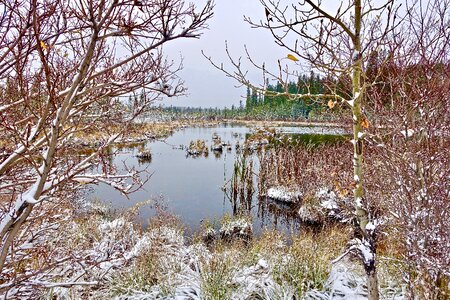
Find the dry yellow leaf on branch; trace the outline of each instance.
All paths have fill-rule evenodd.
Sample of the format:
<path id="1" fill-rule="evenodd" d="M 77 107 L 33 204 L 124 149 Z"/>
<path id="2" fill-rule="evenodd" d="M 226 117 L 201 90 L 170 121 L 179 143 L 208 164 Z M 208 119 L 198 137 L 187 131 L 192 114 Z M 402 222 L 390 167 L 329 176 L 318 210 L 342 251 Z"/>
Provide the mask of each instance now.
<path id="1" fill-rule="evenodd" d="M 48 48 L 44 41 L 40 41 L 40 45 L 42 49 L 47 50 Z"/>
<path id="2" fill-rule="evenodd" d="M 287 57 L 289 59 L 296 62 L 299 61 L 296 57 L 291 54 L 288 54 Z"/>
<path id="3" fill-rule="evenodd" d="M 344 188 L 344 189 L 339 190 L 339 195 L 341 198 L 345 197 L 349 194 L 349 190 Z"/>
<path id="4" fill-rule="evenodd" d="M 328 102 L 328 106 L 331 110 L 335 105 L 336 103 L 332 100 L 329 100 Z"/>
<path id="5" fill-rule="evenodd" d="M 367 129 L 368 127 L 369 129 L 369 123 L 368 119 L 364 117 L 361 121 L 361 125 L 362 127 Z"/>

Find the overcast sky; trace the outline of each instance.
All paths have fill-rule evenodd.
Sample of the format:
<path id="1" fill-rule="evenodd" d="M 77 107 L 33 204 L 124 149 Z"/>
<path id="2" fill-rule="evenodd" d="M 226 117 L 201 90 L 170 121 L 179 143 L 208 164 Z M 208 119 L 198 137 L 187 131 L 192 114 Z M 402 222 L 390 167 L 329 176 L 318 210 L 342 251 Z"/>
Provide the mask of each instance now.
<path id="1" fill-rule="evenodd" d="M 264 62 L 269 65 L 286 56 L 286 51 L 275 44 L 269 32 L 262 29 L 252 29 L 249 24 L 244 21 L 244 15 L 250 17 L 255 21 L 265 19 L 264 10 L 258 0 L 215 0 L 214 17 L 209 21 L 209 27 L 199 39 L 185 40 L 179 40 L 166 46 L 165 50 L 169 57 L 178 60 L 182 54 L 184 69 L 180 74 L 188 88 L 188 96 L 163 101 L 167 105 L 203 107 L 229 107 L 233 104 L 238 105 L 240 100 L 246 101 L 241 97 L 246 95 L 246 87 L 235 88 L 237 83 L 215 68 L 202 56 L 201 49 L 215 61 L 227 65 L 225 46 L 226 40 L 233 57 L 245 56 L 244 44 L 248 48 L 254 58 L 259 62 Z M 253 81 L 261 82 L 261 76 L 254 72 L 249 75 Z"/>
<path id="2" fill-rule="evenodd" d="M 246 45 L 254 61 L 260 65 L 264 62 L 267 69 L 277 73 L 277 60 L 285 58 L 290 52 L 276 45 L 273 38 L 268 30 L 251 28 L 251 25 L 244 21 L 244 16 L 250 17 L 252 21 L 257 23 L 261 20 L 266 20 L 264 9 L 258 0 L 215 0 L 214 16 L 209 22 L 209 29 L 205 30 L 200 39 L 180 39 L 167 44 L 165 50 L 170 59 L 178 61 L 182 55 L 184 68 L 179 74 L 185 82 L 188 89 L 188 95 L 176 98 L 164 99 L 163 103 L 167 105 L 201 107 L 231 107 L 231 105 L 239 105 L 240 99 L 245 103 L 246 87 L 236 88 L 237 82 L 232 79 L 226 77 L 224 73 L 214 68 L 201 53 L 202 49 L 219 66 L 222 62 L 228 70 L 233 71 L 226 56 L 225 41 L 227 41 L 229 50 L 234 58 L 245 57 L 244 45 Z M 254 85 L 262 85 L 263 81 L 261 74 L 256 72 L 254 68 L 248 67 L 248 78 Z M 306 69 L 301 69 L 298 63 L 286 59 L 281 62 L 283 68 L 287 65 L 290 71 L 294 71 L 301 74 L 310 71 Z M 331 0 L 324 0 L 322 4 L 324 9 L 330 13 L 335 14 L 341 1 Z M 299 0 L 284 0 L 280 2 L 283 7 L 293 3 L 298 4 Z M 378 6 L 386 1 L 383 0 L 373 0 L 372 4 Z M 206 0 L 195 0 L 196 6 L 201 7 Z M 289 9 L 287 14 L 293 11 Z"/>

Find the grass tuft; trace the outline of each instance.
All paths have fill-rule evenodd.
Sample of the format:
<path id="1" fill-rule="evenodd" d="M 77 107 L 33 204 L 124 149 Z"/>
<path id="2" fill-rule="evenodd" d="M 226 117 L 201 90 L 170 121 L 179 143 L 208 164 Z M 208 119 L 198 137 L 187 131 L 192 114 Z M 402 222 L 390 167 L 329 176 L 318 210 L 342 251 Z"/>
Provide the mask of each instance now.
<path id="1" fill-rule="evenodd" d="M 279 257 L 279 261 L 274 266 L 274 278 L 280 285 L 287 284 L 291 286 L 295 289 L 298 296 L 300 297 L 306 292 L 312 290 L 323 290 L 331 268 L 331 261 L 337 257 L 342 253 L 348 239 L 348 230 L 341 227 L 333 227 L 325 229 L 318 233 L 309 230 L 300 233 L 300 235 L 294 238 L 290 247 L 286 254 Z"/>

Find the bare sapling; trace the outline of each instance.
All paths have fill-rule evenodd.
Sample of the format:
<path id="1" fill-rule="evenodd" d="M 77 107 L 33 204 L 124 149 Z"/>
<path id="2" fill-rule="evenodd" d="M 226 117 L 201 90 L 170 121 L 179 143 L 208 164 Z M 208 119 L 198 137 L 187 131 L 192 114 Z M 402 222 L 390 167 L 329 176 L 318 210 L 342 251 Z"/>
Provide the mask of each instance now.
<path id="1" fill-rule="evenodd" d="M 188 38 L 198 38 L 212 15 L 213 2 L 209 1 L 200 9 L 181 0 L 145 1 L 111 0 L 65 1 L 10 0 L 0 2 L 0 162 L 0 194 L 2 205 L 0 216 L 0 269 L 3 279 L 12 282 L 27 282 L 39 270 L 34 270 L 21 279 L 11 277 L 11 267 L 25 255 L 33 250 L 33 242 L 39 229 L 29 225 L 30 217 L 36 225 L 36 217 L 40 215 L 40 211 L 54 196 L 65 197 L 65 204 L 73 203 L 72 192 L 84 184 L 101 183 L 108 184 L 126 194 L 131 192 L 142 184 L 138 171 L 131 169 L 121 175 L 107 163 L 106 154 L 108 146 L 125 134 L 136 118 L 144 112 L 152 102 L 164 95 L 173 96 L 185 93 L 185 88 L 176 73 L 181 68 L 163 54 L 163 46 L 174 40 Z M 67 155 L 78 137 L 89 131 L 102 133 L 93 152 L 77 158 Z M 138 90 L 143 96 L 136 100 L 131 110 L 127 109 L 121 99 Z M 5 283 L 0 286 L 1 293 L 5 294 L 12 286 Z M 28 245 L 25 251 L 17 251 L 24 244 Z"/>

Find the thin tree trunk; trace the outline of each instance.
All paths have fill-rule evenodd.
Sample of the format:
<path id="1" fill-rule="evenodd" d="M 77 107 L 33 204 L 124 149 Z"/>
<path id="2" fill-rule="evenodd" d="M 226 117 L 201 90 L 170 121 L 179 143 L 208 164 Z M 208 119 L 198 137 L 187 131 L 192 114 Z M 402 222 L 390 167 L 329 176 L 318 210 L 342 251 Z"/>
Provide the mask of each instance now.
<path id="1" fill-rule="evenodd" d="M 367 274 L 368 278 L 367 284 L 368 288 L 368 299 L 371 300 L 378 300 L 379 298 L 378 281 L 376 268 L 374 267 L 372 271 Z"/>
<path id="2" fill-rule="evenodd" d="M 365 118 L 362 113 L 362 102 L 364 90 L 361 83 L 362 63 L 360 33 L 361 35 L 361 21 L 362 17 L 361 12 L 361 0 L 355 0 L 355 34 L 353 42 L 354 46 L 354 52 L 352 74 L 353 98 L 350 103 L 352 104 L 353 122 L 354 165 L 354 174 L 355 188 L 354 192 L 355 212 L 362 238 L 369 243 L 372 254 L 372 259 L 368 260 L 363 256 L 363 262 L 367 277 L 368 295 L 368 300 L 379 300 L 378 284 L 375 260 L 375 237 L 367 232 L 366 227 L 369 222 L 369 215 L 364 200 L 363 176 L 362 172 L 363 156 L 363 129 L 362 125 Z"/>

